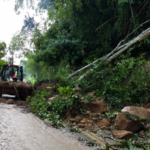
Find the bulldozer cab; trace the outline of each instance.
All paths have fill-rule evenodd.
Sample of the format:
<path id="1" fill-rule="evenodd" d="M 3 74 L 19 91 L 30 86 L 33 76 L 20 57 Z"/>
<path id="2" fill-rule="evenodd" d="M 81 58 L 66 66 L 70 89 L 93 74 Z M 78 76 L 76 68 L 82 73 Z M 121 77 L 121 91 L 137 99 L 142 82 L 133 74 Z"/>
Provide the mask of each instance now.
<path id="1" fill-rule="evenodd" d="M 22 83 L 23 79 L 23 68 L 24 67 L 15 65 L 11 65 L 5 64 L 7 65 L 4 65 L 0 75 L 1 77 L 1 81 L 21 81 Z"/>

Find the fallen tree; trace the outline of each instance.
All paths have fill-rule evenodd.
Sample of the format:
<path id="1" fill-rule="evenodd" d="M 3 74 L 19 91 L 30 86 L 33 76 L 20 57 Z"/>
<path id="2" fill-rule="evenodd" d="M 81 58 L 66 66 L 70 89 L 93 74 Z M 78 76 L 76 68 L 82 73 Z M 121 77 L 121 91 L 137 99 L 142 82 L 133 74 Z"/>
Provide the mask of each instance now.
<path id="1" fill-rule="evenodd" d="M 138 42 L 142 41 L 142 40 L 150 35 L 150 28 L 149 28 L 145 30 L 136 37 L 128 42 L 124 44 L 121 44 L 125 42 L 127 38 L 143 25 L 149 22 L 150 22 L 150 20 L 149 20 L 143 23 L 137 28 L 126 37 L 125 38 L 124 40 L 120 41 L 118 45 L 117 45 L 115 49 L 108 54 L 98 59 L 91 63 L 76 71 L 72 74 L 68 76 L 68 80 L 69 79 L 75 76 L 82 71 L 88 68 L 94 64 L 95 64 L 101 61 L 104 63 L 108 63 L 112 61 L 112 60 L 116 58 L 121 54 L 127 50 L 129 49 L 127 48 L 129 48 Z M 93 69 L 97 67 L 94 67 L 94 68 L 87 71 L 86 73 L 81 76 L 80 77 L 77 81 L 81 80 L 82 79 L 88 74 L 92 71 L 93 71 Z"/>

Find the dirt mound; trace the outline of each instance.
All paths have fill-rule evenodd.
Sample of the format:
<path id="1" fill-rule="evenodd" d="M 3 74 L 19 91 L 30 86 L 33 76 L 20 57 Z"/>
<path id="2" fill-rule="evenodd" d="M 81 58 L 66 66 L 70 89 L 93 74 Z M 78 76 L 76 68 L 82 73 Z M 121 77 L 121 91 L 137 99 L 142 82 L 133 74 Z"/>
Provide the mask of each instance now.
<path id="1" fill-rule="evenodd" d="M 31 95 L 31 94 L 33 90 L 33 88 L 31 84 L 20 82 L 22 83 L 16 82 L 10 82 L 2 81 L 4 82 L 0 82 L 0 95 L 5 94 L 15 95 L 19 95 L 19 96 L 21 99 L 25 99 L 27 96 Z"/>
<path id="2" fill-rule="evenodd" d="M 43 82 L 38 82 L 40 83 L 36 83 L 35 86 L 35 90 L 38 91 L 42 91 L 44 89 L 48 89 L 50 91 L 57 92 L 58 84 L 55 82 L 51 82 L 47 83 Z M 50 96 L 51 96 L 51 95 L 50 94 Z M 49 98 L 49 97 L 48 96 L 48 98 Z"/>
<path id="3" fill-rule="evenodd" d="M 51 83 L 42 83 L 40 82 L 36 84 L 35 85 L 36 90 L 40 90 L 39 91 L 44 89 L 50 86 Z"/>

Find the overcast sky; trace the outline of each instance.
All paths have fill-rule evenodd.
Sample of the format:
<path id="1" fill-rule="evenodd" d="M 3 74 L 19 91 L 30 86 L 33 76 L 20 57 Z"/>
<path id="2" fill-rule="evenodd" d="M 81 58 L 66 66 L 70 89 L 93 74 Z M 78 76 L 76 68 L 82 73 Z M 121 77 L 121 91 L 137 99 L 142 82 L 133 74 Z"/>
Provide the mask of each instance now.
<path id="1" fill-rule="evenodd" d="M 7 47 L 8 47 L 11 40 L 11 39 L 16 32 L 21 30 L 22 27 L 24 23 L 23 21 L 27 12 L 29 13 L 30 17 L 32 17 L 34 13 L 34 11 L 32 10 L 23 10 L 22 9 L 21 14 L 17 15 L 14 10 L 15 2 L 15 0 L 0 0 L 0 41 L 4 41 L 7 45 Z M 34 15 L 34 19 L 35 19 L 37 23 L 38 22 L 40 21 L 40 16 L 36 17 Z M 18 61 L 17 59 L 17 63 L 19 63 Z"/>
<path id="2" fill-rule="evenodd" d="M 16 31 L 21 30 L 22 27 L 25 14 L 23 13 L 19 15 L 17 15 L 14 11 L 15 0 L 0 0 L 0 40 L 5 42 L 7 45 L 8 47 L 8 44 L 10 41 L 13 35 Z"/>

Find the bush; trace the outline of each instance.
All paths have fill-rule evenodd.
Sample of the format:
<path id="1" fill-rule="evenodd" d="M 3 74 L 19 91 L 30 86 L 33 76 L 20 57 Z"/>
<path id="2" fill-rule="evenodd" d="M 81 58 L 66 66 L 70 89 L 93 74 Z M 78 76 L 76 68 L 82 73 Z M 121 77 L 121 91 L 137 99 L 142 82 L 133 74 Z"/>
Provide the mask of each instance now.
<path id="1" fill-rule="evenodd" d="M 109 105 L 116 107 L 122 107 L 125 105 L 140 104 L 144 103 L 144 99 L 148 99 L 150 98 L 149 89 L 149 83 L 150 75 L 149 71 L 144 69 L 141 65 L 144 64 L 148 65 L 148 63 L 143 57 L 143 55 L 137 58 L 129 57 L 129 54 L 128 56 L 122 55 L 120 59 L 106 66 L 107 65 L 99 64 L 99 65 L 89 76 L 83 83 L 85 82 L 85 87 L 87 86 L 86 84 L 88 84 L 88 89 L 89 91 L 94 90 L 96 90 L 97 96 L 100 96 L 107 100 Z"/>
<path id="2" fill-rule="evenodd" d="M 57 113 L 51 112 L 49 110 L 50 106 L 51 106 L 49 102 L 48 103 L 45 97 L 48 93 L 48 91 L 47 90 L 43 90 L 42 92 L 35 94 L 35 96 L 31 97 L 30 96 L 27 98 L 27 102 L 28 106 L 36 115 L 45 120 L 50 121 L 52 125 L 56 127 L 60 127 L 63 126 L 61 120 L 60 121 L 60 117 Z"/>

